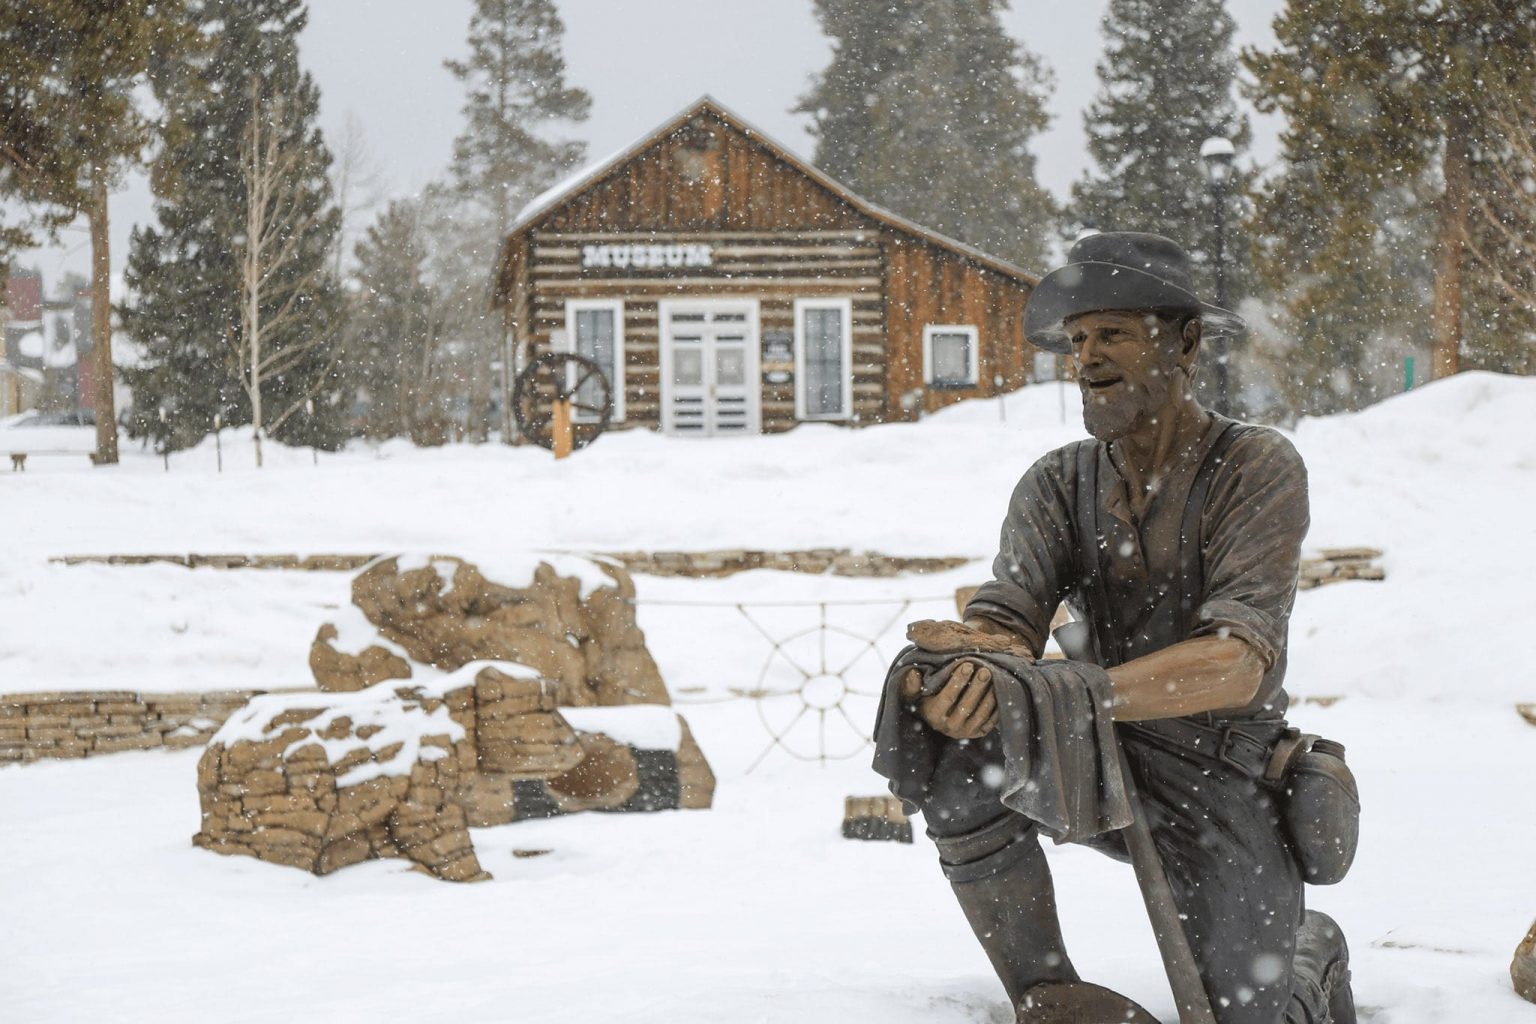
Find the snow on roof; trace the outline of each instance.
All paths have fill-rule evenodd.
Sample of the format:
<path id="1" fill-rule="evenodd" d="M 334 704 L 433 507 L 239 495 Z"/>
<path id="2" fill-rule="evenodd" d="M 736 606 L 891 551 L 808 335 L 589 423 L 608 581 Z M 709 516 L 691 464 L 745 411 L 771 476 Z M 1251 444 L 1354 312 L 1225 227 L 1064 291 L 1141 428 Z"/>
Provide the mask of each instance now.
<path id="1" fill-rule="evenodd" d="M 46 349 L 45 341 L 43 335 L 40 331 L 31 331 L 19 338 L 17 342 L 17 350 L 22 357 L 30 359 L 43 359 Z"/>
<path id="2" fill-rule="evenodd" d="M 77 348 L 73 341 L 69 341 L 49 349 L 43 356 L 44 365 L 49 368 L 62 368 L 76 365 L 78 358 Z"/>
<path id="3" fill-rule="evenodd" d="M 616 164 L 632 150 L 637 150 L 650 138 L 652 133 L 648 133 L 635 141 L 599 159 L 581 166 L 530 200 L 516 215 L 511 231 L 515 231 L 553 205 L 568 192 L 573 192 L 589 180 L 598 177 L 612 165 Z"/>

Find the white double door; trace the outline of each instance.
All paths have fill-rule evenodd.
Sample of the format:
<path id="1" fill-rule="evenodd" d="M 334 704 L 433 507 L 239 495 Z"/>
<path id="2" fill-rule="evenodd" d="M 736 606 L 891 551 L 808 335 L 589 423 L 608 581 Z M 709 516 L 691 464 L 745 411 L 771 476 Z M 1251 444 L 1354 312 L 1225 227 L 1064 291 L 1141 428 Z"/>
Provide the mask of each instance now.
<path id="1" fill-rule="evenodd" d="M 700 436 L 756 433 L 760 431 L 760 384 L 758 342 L 758 303 L 754 300 L 670 300 L 659 303 L 661 338 L 661 382 L 662 426 L 667 433 Z"/>

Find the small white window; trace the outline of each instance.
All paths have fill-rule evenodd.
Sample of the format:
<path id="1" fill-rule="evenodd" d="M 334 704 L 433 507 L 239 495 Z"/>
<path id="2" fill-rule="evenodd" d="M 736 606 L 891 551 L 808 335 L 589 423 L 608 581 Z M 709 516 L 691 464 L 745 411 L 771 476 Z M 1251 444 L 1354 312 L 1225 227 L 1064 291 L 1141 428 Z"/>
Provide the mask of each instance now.
<path id="1" fill-rule="evenodd" d="M 852 299 L 797 299 L 794 304 L 795 326 L 796 418 L 803 420 L 845 420 L 852 416 L 852 366 L 851 355 Z"/>
<path id="2" fill-rule="evenodd" d="M 929 325 L 924 328 L 924 349 L 925 383 L 932 388 L 972 388 L 978 384 L 978 361 L 977 328 L 969 325 Z"/>
<path id="3" fill-rule="evenodd" d="M 618 300 L 570 300 L 566 306 L 566 350 L 595 361 L 609 381 L 613 404 L 612 421 L 617 422 L 624 420 L 624 400 L 625 382 L 624 361 L 623 302 Z M 583 386 L 574 399 L 578 405 L 596 406 L 600 400 L 600 391 L 595 382 Z M 579 422 L 598 419 L 597 413 L 577 408 L 572 418 Z"/>

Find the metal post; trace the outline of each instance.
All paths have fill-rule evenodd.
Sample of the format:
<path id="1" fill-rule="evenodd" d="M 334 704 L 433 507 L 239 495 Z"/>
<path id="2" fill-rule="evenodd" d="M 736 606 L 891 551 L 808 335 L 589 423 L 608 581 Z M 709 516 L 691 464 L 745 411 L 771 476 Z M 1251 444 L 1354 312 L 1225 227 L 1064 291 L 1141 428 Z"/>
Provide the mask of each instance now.
<path id="1" fill-rule="evenodd" d="M 1226 292 L 1225 241 L 1225 224 L 1228 187 L 1233 178 L 1236 152 L 1232 141 L 1219 133 L 1208 138 L 1202 143 L 1199 153 L 1209 183 L 1215 221 L 1213 264 L 1216 290 L 1215 303 L 1224 309 L 1230 308 Z M 1230 391 L 1229 338 L 1211 338 L 1209 348 L 1214 360 L 1215 408 L 1218 413 L 1230 415 Z"/>
<path id="2" fill-rule="evenodd" d="M 1229 308 L 1226 288 L 1225 243 L 1226 187 L 1223 181 L 1212 181 L 1212 193 L 1215 210 L 1214 268 L 1215 276 L 1215 303 L 1224 309 Z M 1230 415 L 1229 339 L 1223 336 L 1214 340 L 1213 348 L 1216 392 L 1215 401 L 1216 411 L 1223 415 Z"/>
<path id="3" fill-rule="evenodd" d="M 216 413 L 214 417 L 214 422 L 216 445 L 217 471 L 222 474 L 222 455 L 221 432 L 221 415 Z"/>
<path id="4" fill-rule="evenodd" d="M 1415 369 L 1415 358 L 1412 356 L 1407 356 L 1404 362 L 1404 391 L 1411 391 L 1414 385 Z"/>
<path id="5" fill-rule="evenodd" d="M 1056 378 L 1058 385 L 1058 392 L 1060 420 L 1063 425 L 1067 423 L 1066 402 L 1066 373 L 1065 358 L 1057 356 Z"/>

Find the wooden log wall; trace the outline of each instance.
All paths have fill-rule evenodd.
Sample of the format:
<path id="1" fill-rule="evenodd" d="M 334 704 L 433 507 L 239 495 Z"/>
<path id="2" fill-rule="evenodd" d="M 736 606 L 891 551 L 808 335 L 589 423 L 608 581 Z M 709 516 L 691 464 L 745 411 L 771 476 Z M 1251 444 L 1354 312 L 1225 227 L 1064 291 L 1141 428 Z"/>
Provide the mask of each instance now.
<path id="1" fill-rule="evenodd" d="M 887 229 L 886 238 L 887 279 L 885 329 L 892 420 L 902 418 L 901 397 L 921 388 L 921 410 L 929 413 L 963 399 L 993 396 L 1020 387 L 1031 378 L 1035 349 L 1023 339 L 1023 311 L 1030 292 L 1029 287 L 949 250 Z M 968 325 L 977 327 L 978 379 L 973 388 L 925 388 L 923 332 L 927 325 Z M 1000 390 L 996 383 L 998 377 L 1004 379 Z M 904 418 L 915 418 L 915 408 Z"/>
<path id="2" fill-rule="evenodd" d="M 526 336 L 536 354 L 551 347 L 554 332 L 566 330 L 566 303 L 573 299 L 607 299 L 624 301 L 626 426 L 654 426 L 660 423 L 660 344 L 659 301 L 667 299 L 745 299 L 759 302 L 759 347 L 764 333 L 794 331 L 794 300 L 801 298 L 847 298 L 852 300 L 852 345 L 854 416 L 859 422 L 880 421 L 886 414 L 883 265 L 879 233 L 871 229 L 785 232 L 703 232 L 668 234 L 645 232 L 533 232 L 531 298 Z M 583 245 L 627 243 L 668 246 L 710 245 L 713 264 L 707 267 L 646 268 L 582 267 Z M 760 379 L 763 431 L 784 431 L 796 425 L 793 381 L 774 384 L 765 370 Z"/>

